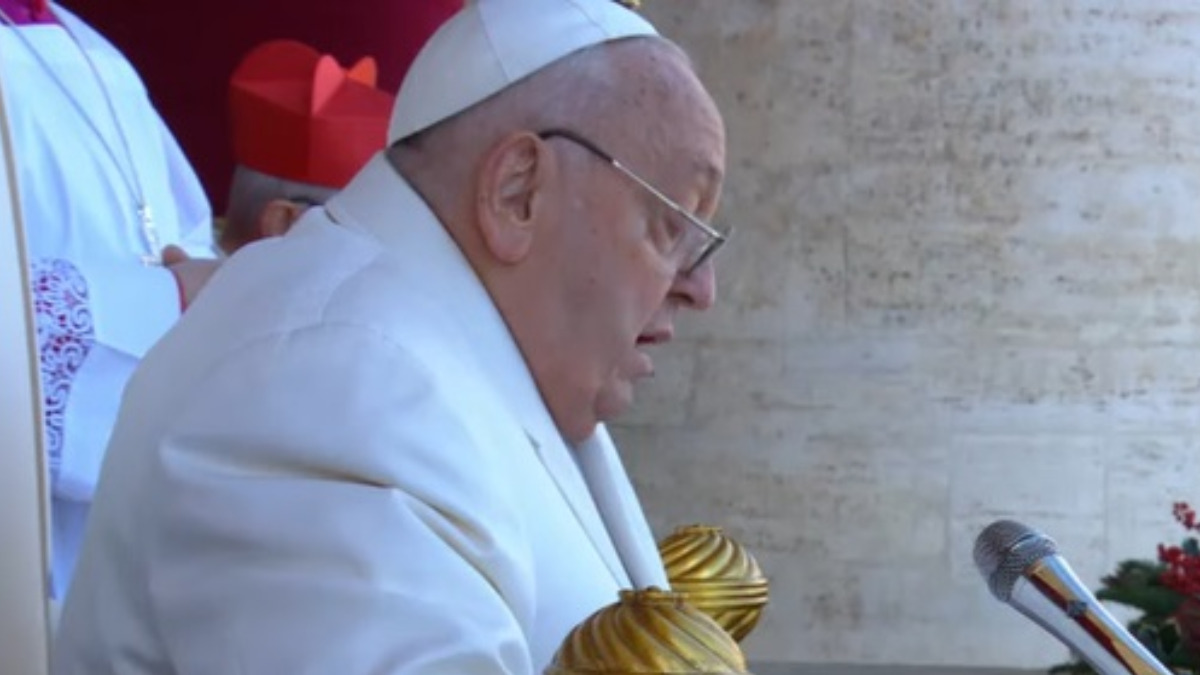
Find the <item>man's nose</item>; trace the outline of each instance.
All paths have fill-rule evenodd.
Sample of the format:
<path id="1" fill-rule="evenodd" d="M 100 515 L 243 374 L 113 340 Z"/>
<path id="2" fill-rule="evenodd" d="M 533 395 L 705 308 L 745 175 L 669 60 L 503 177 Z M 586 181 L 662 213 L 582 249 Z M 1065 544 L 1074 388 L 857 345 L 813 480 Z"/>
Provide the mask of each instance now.
<path id="1" fill-rule="evenodd" d="M 708 260 L 690 273 L 677 275 L 670 293 L 684 306 L 697 311 L 705 311 L 712 307 L 715 302 L 716 285 L 715 270 L 712 260 Z"/>

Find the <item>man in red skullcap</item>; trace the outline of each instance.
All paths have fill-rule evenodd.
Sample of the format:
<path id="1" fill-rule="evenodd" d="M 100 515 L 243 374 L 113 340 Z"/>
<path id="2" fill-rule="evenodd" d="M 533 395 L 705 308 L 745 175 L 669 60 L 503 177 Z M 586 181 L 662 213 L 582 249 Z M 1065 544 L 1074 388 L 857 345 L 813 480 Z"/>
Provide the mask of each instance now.
<path id="1" fill-rule="evenodd" d="M 376 87 L 378 72 L 374 58 L 366 57 L 344 70 L 331 55 L 323 55 L 305 43 L 278 39 L 259 46 L 244 58 L 229 82 L 229 98 L 232 145 L 236 163 L 219 244 L 226 255 L 259 238 L 283 234 L 307 207 L 320 204 L 349 181 L 374 153 L 384 148 L 393 97 Z"/>
<path id="2" fill-rule="evenodd" d="M 201 181 L 215 213 L 223 213 L 229 176 L 235 164 L 227 142 L 231 132 L 223 104 L 230 77 L 242 57 L 256 45 L 276 38 L 296 39 L 347 64 L 365 53 L 379 60 L 379 87 L 395 93 L 418 50 L 437 28 L 463 5 L 463 0 L 354 0 L 350 2 L 274 0 L 208 0 L 203 3 L 149 2 L 142 0 L 68 0 L 73 8 L 122 50 L 140 73 L 157 107 L 179 141 Z"/>

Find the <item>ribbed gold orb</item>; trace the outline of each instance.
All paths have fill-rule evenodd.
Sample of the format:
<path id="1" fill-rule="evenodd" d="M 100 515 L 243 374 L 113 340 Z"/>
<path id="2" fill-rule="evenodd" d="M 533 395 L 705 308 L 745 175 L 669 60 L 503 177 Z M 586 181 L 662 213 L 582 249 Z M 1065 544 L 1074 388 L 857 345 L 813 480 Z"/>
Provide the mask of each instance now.
<path id="1" fill-rule="evenodd" d="M 621 591 L 617 602 L 596 612 L 571 631 L 545 671 L 545 675 L 736 675 L 747 673 L 744 656 L 733 638 L 704 613 L 686 603 L 679 594 L 654 588 Z"/>
<path id="2" fill-rule="evenodd" d="M 721 528 L 702 525 L 690 525 L 678 529 L 658 545 L 673 591 L 684 594 L 688 603 L 707 613 L 740 643 L 756 626 L 768 601 L 769 585 L 757 562 L 745 548 L 724 534 Z"/>

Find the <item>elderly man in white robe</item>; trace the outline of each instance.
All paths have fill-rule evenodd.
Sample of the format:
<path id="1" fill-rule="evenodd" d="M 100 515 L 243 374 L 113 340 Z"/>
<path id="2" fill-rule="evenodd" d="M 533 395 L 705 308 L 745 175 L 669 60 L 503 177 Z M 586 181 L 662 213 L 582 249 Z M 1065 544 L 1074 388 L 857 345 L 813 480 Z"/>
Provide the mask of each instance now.
<path id="1" fill-rule="evenodd" d="M 678 311 L 708 309 L 716 297 L 713 257 L 726 235 L 708 222 L 717 209 L 725 160 L 723 121 L 683 54 L 637 14 L 609 0 L 476 0 L 442 27 L 420 52 L 396 98 L 386 151 L 373 158 L 342 192 L 307 214 L 284 236 L 245 248 L 225 264 L 181 322 L 149 355 L 129 388 L 103 474 L 75 586 L 66 603 L 55 651 L 55 673 L 450 674 L 541 674 L 569 631 L 625 588 L 668 585 L 651 533 L 604 423 L 630 406 L 636 381 L 654 372 L 648 347 L 671 340 Z"/>

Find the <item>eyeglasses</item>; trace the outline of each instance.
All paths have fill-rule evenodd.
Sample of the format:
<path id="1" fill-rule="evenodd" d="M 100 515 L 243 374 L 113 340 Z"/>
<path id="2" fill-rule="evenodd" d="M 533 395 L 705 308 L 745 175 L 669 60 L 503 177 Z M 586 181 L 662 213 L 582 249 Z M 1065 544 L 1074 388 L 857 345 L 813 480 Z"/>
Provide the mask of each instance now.
<path id="1" fill-rule="evenodd" d="M 684 275 L 690 275 L 716 253 L 728 241 L 728 234 L 719 231 L 709 224 L 695 216 L 592 142 L 572 131 L 556 128 L 542 131 L 538 133 L 540 139 L 562 138 L 570 141 L 586 149 L 601 159 L 648 192 L 677 215 L 681 217 L 691 226 L 673 242 L 668 253 Z"/>

